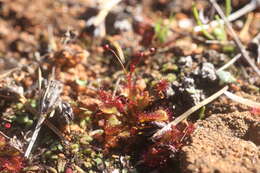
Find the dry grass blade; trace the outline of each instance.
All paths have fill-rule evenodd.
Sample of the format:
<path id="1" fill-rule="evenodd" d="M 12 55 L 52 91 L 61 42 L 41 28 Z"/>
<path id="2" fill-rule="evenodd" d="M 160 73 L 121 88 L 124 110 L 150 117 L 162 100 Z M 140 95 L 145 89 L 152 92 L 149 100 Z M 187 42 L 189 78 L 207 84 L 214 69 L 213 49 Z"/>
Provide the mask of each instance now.
<path id="1" fill-rule="evenodd" d="M 239 54 L 238 54 L 227 63 L 218 69 L 217 72 L 220 71 L 224 70 L 230 66 L 231 65 L 235 63 L 241 56 L 240 52 Z"/>
<path id="2" fill-rule="evenodd" d="M 33 146 L 35 142 L 39 132 L 43 123 L 47 117 L 49 113 L 52 115 L 54 114 L 54 111 L 60 101 L 60 96 L 62 89 L 62 84 L 59 82 L 54 80 L 50 80 L 52 81 L 49 81 L 47 86 L 45 90 L 43 90 L 43 92 L 40 98 L 39 107 L 39 112 L 40 116 L 33 134 L 31 139 L 24 156 L 27 158 L 28 158 L 31 152 Z"/>
<path id="3" fill-rule="evenodd" d="M 1 131 L 0 130 L 0 135 L 1 135 L 7 139 L 10 139 L 10 137 L 6 135 Z"/>
<path id="4" fill-rule="evenodd" d="M 25 158 L 29 158 L 29 156 L 31 152 L 33 146 L 37 138 L 39 132 L 41 128 L 42 124 L 45 120 L 47 115 L 43 116 L 42 114 L 41 116 L 38 120 L 36 127 L 32 136 L 29 144 L 25 152 L 24 156 Z"/>
<path id="5" fill-rule="evenodd" d="M 204 106 L 211 102 L 220 96 L 227 91 L 228 87 L 229 86 L 225 86 L 225 87 L 215 93 L 201 102 L 196 105 L 188 110 L 171 122 L 158 131 L 152 136 L 152 140 L 154 140 L 158 139 L 164 135 L 167 131 L 171 130 L 172 126 L 176 126 L 179 123 L 185 119 L 193 113 L 199 109 L 203 106 Z"/>
<path id="6" fill-rule="evenodd" d="M 60 130 L 56 127 L 47 119 L 44 121 L 44 124 L 48 126 L 58 137 L 65 141 L 65 143 L 69 143 L 68 142 L 65 138 Z M 33 108 L 32 108 L 30 104 L 26 104 L 25 106 L 26 110 L 27 110 L 31 113 L 36 116 L 38 116 L 38 112 Z"/>
<path id="7" fill-rule="evenodd" d="M 252 101 L 253 100 L 246 99 L 242 97 L 236 95 L 228 91 L 225 91 L 224 94 L 230 99 L 235 102 L 248 106 L 254 108 L 256 108 L 260 107 L 260 103 Z"/>
<path id="8" fill-rule="evenodd" d="M 241 53 L 238 54 L 234 57 L 228 62 L 218 69 L 217 72 L 220 71 L 224 70 L 233 64 L 241 57 Z M 259 33 L 252 39 L 251 43 L 259 44 L 258 43 L 258 39 L 260 44 L 260 33 Z M 258 48 L 258 53 L 257 62 L 259 58 L 259 62 L 260 60 L 260 45 Z"/>
<path id="9" fill-rule="evenodd" d="M 8 138 L 8 144 L 12 147 L 14 148 L 21 153 L 23 152 L 22 147 L 22 143 L 18 140 L 16 136 L 13 136 L 12 138 L 8 136 L 1 131 L 0 130 L 0 135 L 6 138 L 7 140 Z"/>
<path id="10" fill-rule="evenodd" d="M 114 90 L 112 96 L 112 98 L 115 98 L 117 90 L 118 90 L 120 82 L 121 82 L 122 78 L 120 76 L 116 82 Z"/>
<path id="11" fill-rule="evenodd" d="M 40 67 L 38 70 L 38 89 L 41 90 L 42 86 L 41 88 L 42 84 L 42 73 Z"/>
<path id="12" fill-rule="evenodd" d="M 231 22 L 237 19 L 254 10 L 258 7 L 259 7 L 259 5 L 257 1 L 256 0 L 252 0 L 251 2 L 246 5 L 242 8 L 233 13 L 227 17 L 228 21 Z M 194 29 L 195 32 L 199 32 L 204 29 L 214 28 L 215 27 L 219 25 L 220 24 L 224 24 L 224 21 L 222 20 L 215 20 L 206 25 L 196 26 Z"/>
<path id="13" fill-rule="evenodd" d="M 230 23 L 223 12 L 219 5 L 217 4 L 215 0 L 210 0 L 210 1 L 220 16 L 224 21 L 227 27 L 232 35 L 232 38 L 233 36 L 235 42 L 239 49 L 240 49 L 241 53 L 245 59 L 248 63 L 259 76 L 260 76 L 260 71 L 253 61 L 250 58 L 248 54 L 248 53 L 243 45 L 235 32 L 232 27 Z"/>
<path id="14" fill-rule="evenodd" d="M 19 69 L 19 67 L 14 67 L 16 68 L 13 68 L 9 70 L 7 70 L 0 74 L 0 79 L 1 79 L 9 75 L 15 71 Z"/>

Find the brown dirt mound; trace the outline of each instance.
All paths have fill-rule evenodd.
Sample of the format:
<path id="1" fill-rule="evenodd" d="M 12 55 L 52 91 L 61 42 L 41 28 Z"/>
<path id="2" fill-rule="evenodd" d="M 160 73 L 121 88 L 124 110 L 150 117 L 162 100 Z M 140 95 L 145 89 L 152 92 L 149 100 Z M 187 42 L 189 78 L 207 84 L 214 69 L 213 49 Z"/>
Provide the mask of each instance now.
<path id="1" fill-rule="evenodd" d="M 182 148 L 182 153 L 181 163 L 183 172 L 239 172 L 243 173 L 250 172 L 256 172 L 260 171 L 260 128 L 259 117 L 253 117 L 250 112 L 236 112 L 229 114 L 215 114 L 205 120 L 196 122 L 197 129 L 191 137 L 191 144 Z"/>

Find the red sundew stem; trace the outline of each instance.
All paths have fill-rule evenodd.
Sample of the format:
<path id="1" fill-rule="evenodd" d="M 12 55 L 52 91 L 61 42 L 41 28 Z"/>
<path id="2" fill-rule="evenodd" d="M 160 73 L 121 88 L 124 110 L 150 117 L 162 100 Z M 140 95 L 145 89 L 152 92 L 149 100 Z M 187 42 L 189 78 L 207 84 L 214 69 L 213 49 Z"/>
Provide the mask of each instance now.
<path id="1" fill-rule="evenodd" d="M 106 92 L 102 90 L 100 90 L 98 94 L 99 94 L 100 99 L 102 100 L 105 105 L 113 106 L 117 108 L 119 112 L 125 112 L 125 108 L 124 110 L 125 105 L 122 102 L 120 98 L 121 97 L 117 97 L 113 98 L 111 94 Z"/>

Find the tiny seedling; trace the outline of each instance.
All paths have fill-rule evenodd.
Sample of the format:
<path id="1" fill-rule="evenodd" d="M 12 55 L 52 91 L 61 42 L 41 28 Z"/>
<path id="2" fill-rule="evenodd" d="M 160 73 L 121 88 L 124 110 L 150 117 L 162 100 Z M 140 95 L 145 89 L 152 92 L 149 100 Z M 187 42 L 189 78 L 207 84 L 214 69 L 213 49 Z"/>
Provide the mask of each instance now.
<path id="1" fill-rule="evenodd" d="M 228 16 L 231 14 L 232 9 L 231 4 L 231 0 L 225 0 L 225 15 Z"/>
<path id="2" fill-rule="evenodd" d="M 168 35 L 170 30 L 170 26 L 173 20 L 173 15 L 171 15 L 169 19 L 169 23 L 168 24 L 164 24 L 163 21 L 164 20 L 158 20 L 160 21 L 156 22 L 155 27 L 155 38 L 157 39 L 162 43 L 166 41 Z"/>
<path id="3" fill-rule="evenodd" d="M 201 20 L 200 19 L 198 10 L 194 4 L 192 7 L 192 9 L 193 15 L 196 21 L 197 25 L 202 26 L 203 24 Z M 213 36 L 207 31 L 203 28 L 201 31 L 202 33 L 207 39 L 212 40 L 214 39 L 214 36 Z"/>

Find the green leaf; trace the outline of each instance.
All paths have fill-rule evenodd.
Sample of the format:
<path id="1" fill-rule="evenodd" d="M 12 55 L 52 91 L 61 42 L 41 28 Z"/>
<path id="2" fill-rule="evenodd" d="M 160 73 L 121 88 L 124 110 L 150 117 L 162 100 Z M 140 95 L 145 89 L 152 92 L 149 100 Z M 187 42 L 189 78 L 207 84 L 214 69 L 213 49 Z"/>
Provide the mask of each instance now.
<path id="1" fill-rule="evenodd" d="M 77 79 L 75 81 L 78 85 L 82 86 L 86 86 L 87 82 L 88 81 Z"/>

